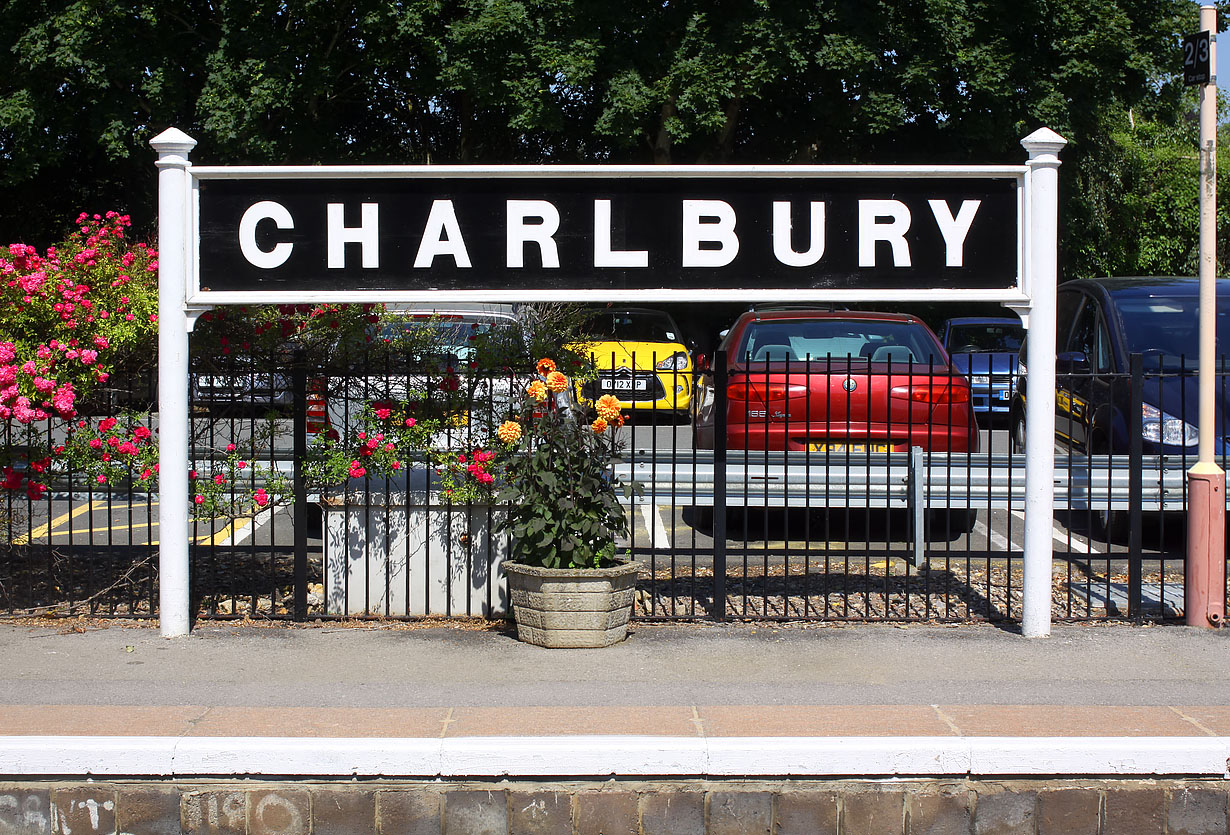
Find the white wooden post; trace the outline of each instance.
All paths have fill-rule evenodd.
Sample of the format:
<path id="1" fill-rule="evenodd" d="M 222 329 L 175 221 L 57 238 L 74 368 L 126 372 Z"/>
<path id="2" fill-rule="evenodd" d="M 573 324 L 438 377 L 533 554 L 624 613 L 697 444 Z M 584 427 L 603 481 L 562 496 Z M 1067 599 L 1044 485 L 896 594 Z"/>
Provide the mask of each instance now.
<path id="1" fill-rule="evenodd" d="M 188 322 L 185 307 L 191 265 L 189 247 L 192 235 L 188 152 L 198 143 L 178 129 L 169 128 L 149 142 L 158 153 L 159 218 L 158 223 L 159 337 L 158 374 L 159 396 L 159 581 L 160 633 L 165 637 L 183 636 L 189 633 L 189 532 Z"/>
<path id="2" fill-rule="evenodd" d="M 1052 130 L 1042 127 L 1020 142 L 1029 154 L 1026 194 L 1027 233 L 1026 288 L 1031 298 L 1026 363 L 1028 382 L 1026 398 L 1026 468 L 1022 634 L 1027 637 L 1043 637 L 1050 634 L 1051 624 L 1054 505 L 1053 501 L 1056 361 L 1056 328 L 1059 152 L 1068 142 Z"/>

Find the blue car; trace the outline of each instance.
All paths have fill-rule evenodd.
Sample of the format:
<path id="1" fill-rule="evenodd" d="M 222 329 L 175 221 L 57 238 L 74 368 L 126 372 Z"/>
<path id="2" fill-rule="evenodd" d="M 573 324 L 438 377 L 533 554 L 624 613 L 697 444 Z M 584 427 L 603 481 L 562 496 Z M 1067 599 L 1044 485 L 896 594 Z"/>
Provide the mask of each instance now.
<path id="1" fill-rule="evenodd" d="M 1130 355 L 1142 354 L 1144 374 L 1141 389 L 1141 430 L 1143 454 L 1176 456 L 1194 463 L 1197 455 L 1198 386 L 1196 377 L 1198 353 L 1198 279 L 1149 277 L 1084 279 L 1064 283 L 1057 289 L 1056 402 L 1056 444 L 1079 454 L 1127 454 L 1130 449 L 1131 404 Z M 1221 353 L 1230 350 L 1230 280 L 1217 280 L 1217 336 L 1218 366 L 1230 360 Z M 1229 388 L 1223 372 L 1216 381 L 1215 423 L 1216 428 L 1215 452 L 1224 467 L 1228 450 L 1226 422 Z M 1013 446 L 1023 450 L 1025 431 L 1025 402 L 1028 392 L 1026 369 L 1023 365 L 1010 417 Z M 1123 539 L 1127 520 L 1126 511 L 1102 512 L 1095 520 L 1109 538 Z"/>
<path id="2" fill-rule="evenodd" d="M 976 416 L 1008 415 L 1015 388 L 1014 379 L 1016 372 L 1019 350 L 1025 335 L 1024 327 L 1017 317 L 961 317 L 947 320 L 942 327 L 941 339 L 955 366 L 970 379 L 973 410 Z"/>

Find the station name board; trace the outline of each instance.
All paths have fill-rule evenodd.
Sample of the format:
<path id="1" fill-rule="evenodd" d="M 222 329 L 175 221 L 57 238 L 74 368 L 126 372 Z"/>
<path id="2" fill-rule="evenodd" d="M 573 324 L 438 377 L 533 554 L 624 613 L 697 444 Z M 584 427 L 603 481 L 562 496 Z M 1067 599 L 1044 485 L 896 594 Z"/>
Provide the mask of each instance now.
<path id="1" fill-rule="evenodd" d="M 599 167 L 592 176 L 429 176 L 317 179 L 300 177 L 204 178 L 197 183 L 199 228 L 197 285 L 192 294 L 312 292 L 387 295 L 401 291 L 557 292 L 583 296 L 625 291 L 730 289 L 791 290 L 1007 289 L 1017 286 L 1020 269 L 1020 178 L 1015 176 L 843 177 L 794 176 L 702 177 L 691 176 L 603 177 Z"/>

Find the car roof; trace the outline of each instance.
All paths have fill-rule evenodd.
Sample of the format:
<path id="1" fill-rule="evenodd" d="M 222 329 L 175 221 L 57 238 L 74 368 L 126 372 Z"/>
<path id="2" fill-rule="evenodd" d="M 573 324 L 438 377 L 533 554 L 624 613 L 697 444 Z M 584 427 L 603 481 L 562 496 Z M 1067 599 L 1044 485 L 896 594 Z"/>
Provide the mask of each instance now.
<path id="1" fill-rule="evenodd" d="M 826 309 L 792 309 L 790 310 L 752 311 L 741 314 L 739 321 L 820 320 L 851 321 L 891 321 L 923 324 L 922 320 L 913 314 L 860 311 L 834 311 Z"/>
<path id="2" fill-rule="evenodd" d="M 469 302 L 447 303 L 413 303 L 389 303 L 384 307 L 387 313 L 395 315 L 428 314 L 445 316 L 458 315 L 480 317 L 484 316 L 496 318 L 516 318 L 518 311 L 518 305 L 502 303 L 475 303 Z"/>
<path id="3" fill-rule="evenodd" d="M 945 320 L 946 325 L 1008 324 L 1012 324 L 1020 327 L 1022 324 L 1019 318 L 1011 316 L 995 317 L 985 316 L 979 317 L 976 316 L 972 317 L 956 317 Z"/>
<path id="4" fill-rule="evenodd" d="M 609 314 L 648 314 L 670 318 L 668 312 L 656 309 L 637 307 L 599 307 L 586 311 L 592 315 Z"/>
<path id="5" fill-rule="evenodd" d="M 1120 298 L 1145 297 L 1161 293 L 1173 296 L 1196 296 L 1199 292 L 1199 279 L 1195 277 L 1163 276 L 1138 276 L 1134 277 L 1106 277 L 1079 279 L 1062 283 L 1061 288 L 1098 288 L 1109 296 Z M 1230 279 L 1217 279 L 1215 283 L 1218 296 L 1230 295 Z"/>

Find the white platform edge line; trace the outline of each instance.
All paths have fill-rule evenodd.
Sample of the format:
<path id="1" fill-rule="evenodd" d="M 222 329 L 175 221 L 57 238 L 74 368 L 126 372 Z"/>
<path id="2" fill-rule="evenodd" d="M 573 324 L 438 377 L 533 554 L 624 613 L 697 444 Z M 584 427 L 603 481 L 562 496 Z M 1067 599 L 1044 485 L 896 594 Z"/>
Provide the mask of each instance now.
<path id="1" fill-rule="evenodd" d="M 0 777 L 50 775 L 184 777 L 199 775 L 502 777 L 712 776 L 717 777 L 835 776 L 997 776 L 1174 775 L 1230 777 L 1230 737 L 732 737 L 710 738 L 630 736 L 399 738 L 0 736 Z"/>

